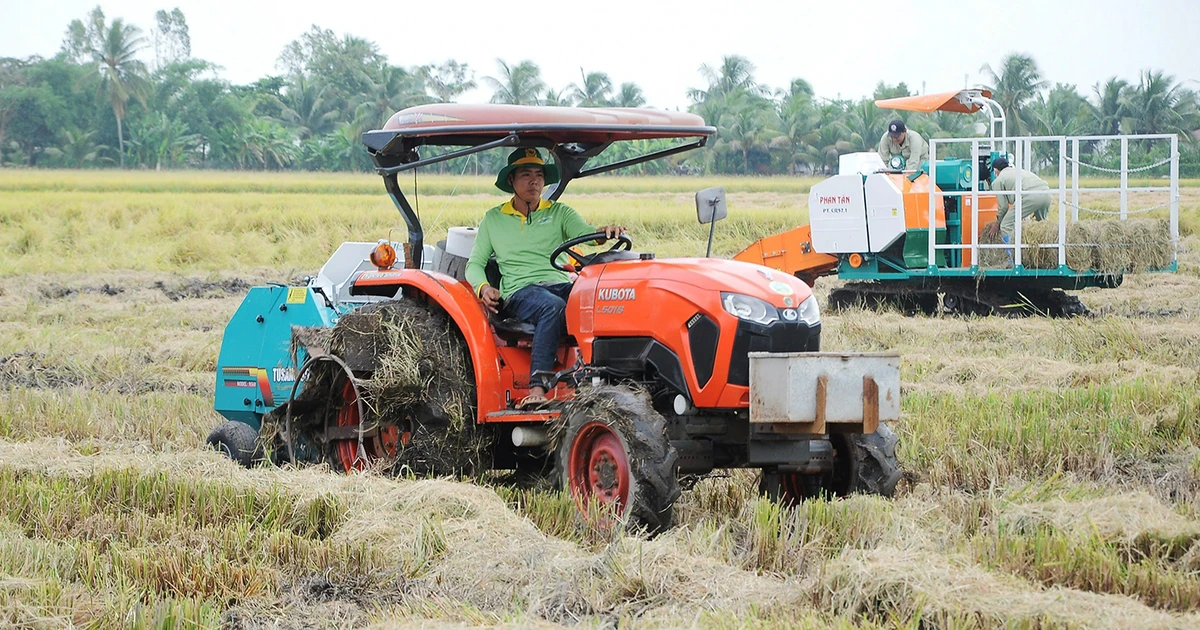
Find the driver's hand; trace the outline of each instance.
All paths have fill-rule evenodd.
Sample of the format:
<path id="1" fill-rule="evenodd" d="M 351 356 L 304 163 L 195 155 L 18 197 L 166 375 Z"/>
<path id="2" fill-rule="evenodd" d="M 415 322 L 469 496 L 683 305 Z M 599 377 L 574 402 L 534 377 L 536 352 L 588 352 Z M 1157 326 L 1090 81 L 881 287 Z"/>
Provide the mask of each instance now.
<path id="1" fill-rule="evenodd" d="M 626 234 L 627 230 L 624 226 L 616 225 L 606 225 L 608 226 L 603 226 L 597 229 L 598 232 L 605 232 L 605 239 L 597 239 L 597 244 L 604 244 L 608 239 L 617 237 Z"/>
<path id="2" fill-rule="evenodd" d="M 489 285 L 484 285 L 480 291 L 480 299 L 486 309 L 493 313 L 497 313 L 501 295 L 497 289 Z"/>

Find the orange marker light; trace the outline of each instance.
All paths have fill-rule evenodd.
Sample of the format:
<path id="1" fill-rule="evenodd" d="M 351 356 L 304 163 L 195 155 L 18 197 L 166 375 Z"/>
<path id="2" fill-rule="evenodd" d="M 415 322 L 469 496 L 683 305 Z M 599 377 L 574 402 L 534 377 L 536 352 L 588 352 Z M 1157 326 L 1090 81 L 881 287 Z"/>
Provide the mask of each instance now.
<path id="1" fill-rule="evenodd" d="M 863 256 L 858 253 L 854 253 L 849 256 L 848 261 L 851 267 L 858 268 L 862 266 L 864 262 Z"/>
<path id="2" fill-rule="evenodd" d="M 393 266 L 397 258 L 395 249 L 388 242 L 380 242 L 371 252 L 370 257 L 370 261 L 377 267 L 382 270 L 389 269 Z"/>

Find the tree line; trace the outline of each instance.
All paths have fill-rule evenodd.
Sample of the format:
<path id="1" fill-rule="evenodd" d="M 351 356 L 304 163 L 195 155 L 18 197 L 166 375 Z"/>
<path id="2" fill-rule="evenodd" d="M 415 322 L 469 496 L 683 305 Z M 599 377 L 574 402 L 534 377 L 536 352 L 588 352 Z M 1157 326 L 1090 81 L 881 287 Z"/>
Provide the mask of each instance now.
<path id="1" fill-rule="evenodd" d="M 238 86 L 220 78 L 220 67 L 193 57 L 186 19 L 181 10 L 159 11 L 149 32 L 119 18 L 108 20 L 99 5 L 84 18 L 69 22 L 60 52 L 52 58 L 0 58 L 0 165 L 29 167 L 363 171 L 372 167 L 359 139 L 363 131 L 380 127 L 393 112 L 413 105 L 453 101 L 479 86 L 492 90 L 491 102 L 586 107 L 647 107 L 642 89 L 634 82 L 616 83 L 606 72 L 580 70 L 579 80 L 558 89 L 546 83 L 536 62 L 496 60 L 494 72 L 482 76 L 458 61 L 406 67 L 391 64 L 375 42 L 314 27 L 286 46 L 278 59 L 281 73 Z M 890 119 L 898 117 L 926 138 L 975 137 L 980 117 L 943 112 L 928 115 L 879 109 L 873 100 L 913 94 L 906 84 L 879 83 L 871 97 L 856 100 L 819 98 L 806 80 L 797 78 L 783 89 L 757 82 L 752 62 L 734 54 L 699 69 L 702 86 L 689 90 L 690 109 L 719 130 L 709 149 L 634 168 L 641 173 L 820 174 L 834 171 L 840 153 L 873 150 Z M 1181 137 L 1182 175 L 1200 177 L 1200 96 L 1162 70 L 1144 69 L 1134 82 L 1112 76 L 1081 91 L 1074 85 L 1048 82 L 1030 55 L 1009 54 L 995 67 L 981 68 L 995 99 L 1005 109 L 1010 135 L 1068 135 L 1167 132 Z M 1119 159 L 1111 145 L 1087 145 L 1089 162 L 1114 167 Z M 1129 163 L 1138 164 L 1164 157 L 1165 147 L 1134 145 Z M 611 148 L 615 159 L 662 144 L 648 141 Z M 482 171 L 494 170 L 503 156 L 486 154 L 472 159 Z M 461 160 L 440 166 L 444 169 L 467 168 Z"/>

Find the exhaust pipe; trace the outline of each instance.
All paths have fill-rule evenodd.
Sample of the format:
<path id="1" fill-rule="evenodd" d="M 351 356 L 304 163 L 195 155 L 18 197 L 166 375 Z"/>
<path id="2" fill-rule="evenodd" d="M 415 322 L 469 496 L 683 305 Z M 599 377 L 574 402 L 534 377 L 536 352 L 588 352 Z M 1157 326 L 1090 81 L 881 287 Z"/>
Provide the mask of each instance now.
<path id="1" fill-rule="evenodd" d="M 546 445 L 550 442 L 548 432 L 545 427 L 530 427 L 518 426 L 513 429 L 511 437 L 514 446 L 519 447 L 530 447 Z"/>

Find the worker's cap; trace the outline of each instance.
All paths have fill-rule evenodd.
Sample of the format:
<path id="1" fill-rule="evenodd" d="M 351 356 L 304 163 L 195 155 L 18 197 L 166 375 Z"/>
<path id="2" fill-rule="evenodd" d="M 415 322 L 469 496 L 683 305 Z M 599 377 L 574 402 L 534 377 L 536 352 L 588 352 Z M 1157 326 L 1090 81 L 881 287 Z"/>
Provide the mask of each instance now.
<path id="1" fill-rule="evenodd" d="M 998 172 L 1004 169 L 1009 167 L 1009 161 L 1004 157 L 998 157 L 992 160 L 991 166 L 993 170 Z"/>
<path id="2" fill-rule="evenodd" d="M 546 184 L 551 184 L 559 181 L 559 170 L 555 165 L 546 163 L 538 149 L 534 148 L 518 148 L 509 155 L 507 165 L 500 170 L 495 183 L 496 187 L 505 192 L 510 193 L 514 191 L 508 179 L 510 174 L 515 170 L 523 166 L 536 166 L 543 169 Z"/>
<path id="3" fill-rule="evenodd" d="M 906 132 L 906 126 L 902 120 L 897 119 L 890 122 L 888 129 L 888 135 L 894 138 L 897 137 Z"/>

